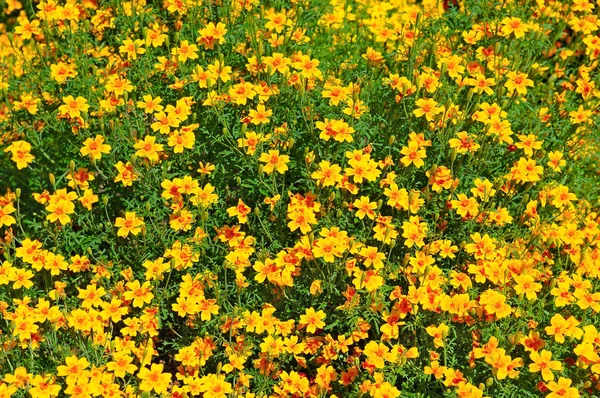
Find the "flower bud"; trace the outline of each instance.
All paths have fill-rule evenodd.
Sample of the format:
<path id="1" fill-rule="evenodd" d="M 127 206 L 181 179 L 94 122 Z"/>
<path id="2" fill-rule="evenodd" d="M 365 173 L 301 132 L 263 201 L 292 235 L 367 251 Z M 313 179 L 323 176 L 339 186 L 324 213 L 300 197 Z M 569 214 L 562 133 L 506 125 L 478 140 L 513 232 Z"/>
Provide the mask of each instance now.
<path id="1" fill-rule="evenodd" d="M 53 173 L 49 173 L 49 180 L 52 186 L 55 187 L 56 182 L 55 177 Z"/>
<path id="2" fill-rule="evenodd" d="M 16 188 L 15 193 L 16 198 L 20 198 L 21 194 L 21 190 L 20 188 Z"/>
<path id="3" fill-rule="evenodd" d="M 470 102 L 472 98 L 473 94 L 473 90 L 474 89 L 470 88 L 467 94 L 467 102 Z"/>
<path id="4" fill-rule="evenodd" d="M 408 253 L 406 253 L 404 257 L 402 266 L 405 267 L 408 265 L 410 258 L 410 254 Z"/>

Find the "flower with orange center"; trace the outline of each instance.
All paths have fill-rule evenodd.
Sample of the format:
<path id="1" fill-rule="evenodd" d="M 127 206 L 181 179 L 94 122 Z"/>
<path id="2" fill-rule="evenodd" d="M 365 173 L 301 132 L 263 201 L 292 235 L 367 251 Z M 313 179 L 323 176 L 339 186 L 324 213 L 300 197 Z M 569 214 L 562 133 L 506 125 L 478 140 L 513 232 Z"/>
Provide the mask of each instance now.
<path id="1" fill-rule="evenodd" d="M 134 280 L 133 282 L 128 282 L 126 286 L 127 286 L 128 290 L 122 294 L 125 300 L 132 301 L 134 307 L 140 308 L 147 304 L 151 302 L 154 296 L 151 292 L 151 281 L 146 281 L 142 286 L 138 280 Z"/>
<path id="2" fill-rule="evenodd" d="M 418 117 L 425 116 L 427 121 L 431 122 L 437 114 L 443 113 L 443 108 L 438 106 L 438 103 L 434 99 L 430 98 L 422 98 L 417 100 L 415 104 L 418 108 L 413 111 L 413 114 Z"/>
<path id="3" fill-rule="evenodd" d="M 4 152 L 11 152 L 12 156 L 11 160 L 15 162 L 18 169 L 20 170 L 27 167 L 35 158 L 34 156 L 30 154 L 31 148 L 31 144 L 25 141 L 12 141 L 11 145 L 4 149 Z"/>
<path id="4" fill-rule="evenodd" d="M 118 217 L 115 222 L 115 226 L 119 228 L 117 235 L 121 237 L 126 237 L 130 234 L 137 235 L 145 224 L 142 217 L 136 217 L 136 212 L 125 212 L 125 218 Z"/>
<path id="5" fill-rule="evenodd" d="M 407 146 L 403 146 L 400 151 L 401 154 L 404 155 L 400 160 L 405 167 L 407 167 L 413 164 L 418 168 L 423 167 L 424 163 L 423 159 L 427 157 L 425 148 L 420 147 L 416 141 L 409 141 Z"/>
<path id="6" fill-rule="evenodd" d="M 243 201 L 240 198 L 237 205 L 229 208 L 228 207 L 227 211 L 230 217 L 238 216 L 238 221 L 241 225 L 242 224 L 247 222 L 247 217 L 251 210 L 250 206 L 245 205 Z"/>
<path id="7" fill-rule="evenodd" d="M 511 95 L 515 90 L 518 94 L 523 95 L 527 94 L 527 87 L 533 87 L 534 85 L 533 80 L 529 79 L 527 74 L 518 72 L 511 71 L 506 74 L 508 79 L 505 85 Z"/>
<path id="8" fill-rule="evenodd" d="M 54 223 L 58 221 L 63 225 L 71 222 L 70 214 L 74 213 L 74 204 L 67 200 L 60 199 L 59 201 L 49 203 L 45 209 L 51 213 L 46 216 L 47 220 Z"/>
<path id="9" fill-rule="evenodd" d="M 111 151 L 111 146 L 105 143 L 104 145 L 105 137 L 101 135 L 96 135 L 95 139 L 88 138 L 84 141 L 83 146 L 80 150 L 81 156 L 87 156 L 89 155 L 91 159 L 96 160 L 100 160 L 103 154 L 107 154 Z"/>
<path id="10" fill-rule="evenodd" d="M 477 201 L 474 197 L 468 197 L 464 194 L 458 194 L 456 200 L 451 201 L 452 208 L 456 209 L 458 215 L 465 218 L 468 217 L 472 217 L 476 216 L 479 212 L 479 205 Z"/>
<path id="11" fill-rule="evenodd" d="M 163 152 L 163 145 L 161 144 L 155 143 L 157 137 L 148 135 L 143 140 L 139 140 L 134 146 L 135 149 L 137 149 L 135 155 L 140 157 L 149 159 L 152 162 L 157 162 L 159 159 L 159 152 Z"/>
<path id="12" fill-rule="evenodd" d="M 157 394 L 162 394 L 167 392 L 172 376 L 168 373 L 163 373 L 164 364 L 152 364 L 150 369 L 145 367 L 141 368 L 137 376 L 141 381 L 139 389 L 144 392 L 149 392 L 153 391 Z"/>
<path id="13" fill-rule="evenodd" d="M 61 365 L 56 368 L 58 376 L 66 377 L 67 384 L 74 384 L 78 379 L 83 378 L 87 375 L 86 369 L 89 367 L 90 363 L 85 357 L 81 358 L 77 358 L 77 356 L 73 355 L 65 358 L 65 365 Z"/>
<path id="14" fill-rule="evenodd" d="M 89 110 L 89 106 L 86 99 L 80 96 L 76 98 L 70 95 L 63 98 L 64 104 L 59 107 L 59 111 L 60 115 L 67 115 L 72 118 L 79 117 L 81 113 L 85 113 Z"/>
<path id="15" fill-rule="evenodd" d="M 257 125 L 269 123 L 270 119 L 269 118 L 273 113 L 272 109 L 265 108 L 264 104 L 259 104 L 255 110 L 253 109 L 249 111 L 249 117 L 252 124 Z"/>
<path id="16" fill-rule="evenodd" d="M 560 361 L 551 361 L 552 352 L 543 349 L 540 353 L 534 351 L 529 354 L 533 363 L 529 365 L 530 372 L 541 372 L 542 378 L 546 381 L 554 380 L 554 375 L 551 370 L 558 371 L 562 370 L 562 366 Z"/>
<path id="17" fill-rule="evenodd" d="M 262 153 L 260 157 L 259 156 L 259 161 L 266 163 L 263 169 L 265 173 L 270 174 L 276 170 L 279 174 L 284 174 L 288 168 L 287 163 L 289 163 L 289 156 L 285 155 L 280 155 L 278 150 L 269 150 L 268 153 Z"/>
<path id="18" fill-rule="evenodd" d="M 114 376 L 117 377 L 124 378 L 128 374 L 132 374 L 137 370 L 137 366 L 131 363 L 133 358 L 122 351 L 113 353 L 113 361 L 107 363 L 107 370 L 113 372 Z"/>
<path id="19" fill-rule="evenodd" d="M 61 389 L 61 386 L 57 384 L 52 376 L 48 376 L 36 375 L 30 382 L 32 386 L 29 390 L 29 393 L 32 397 L 45 398 L 57 397 Z"/>
<path id="20" fill-rule="evenodd" d="M 316 311 L 311 307 L 305 310 L 305 314 L 300 316 L 299 324 L 306 325 L 306 329 L 308 333 L 315 333 L 317 329 L 323 328 L 325 325 L 324 319 L 326 318 L 326 314 L 322 310 Z"/>
<path id="21" fill-rule="evenodd" d="M 581 396 L 577 388 L 571 387 L 572 381 L 571 379 L 560 377 L 557 382 L 551 381 L 547 385 L 548 389 L 552 392 L 545 397 L 547 398 L 576 398 Z"/>

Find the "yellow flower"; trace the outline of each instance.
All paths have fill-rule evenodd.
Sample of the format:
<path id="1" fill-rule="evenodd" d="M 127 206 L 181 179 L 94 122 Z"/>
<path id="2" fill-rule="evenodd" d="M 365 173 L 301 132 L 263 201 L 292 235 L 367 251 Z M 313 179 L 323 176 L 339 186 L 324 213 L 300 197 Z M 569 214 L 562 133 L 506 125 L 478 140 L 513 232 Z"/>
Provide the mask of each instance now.
<path id="1" fill-rule="evenodd" d="M 518 94 L 523 95 L 527 94 L 527 87 L 532 87 L 535 85 L 531 79 L 528 79 L 528 75 L 526 73 L 522 73 L 511 71 L 506 74 L 508 79 L 505 85 L 511 95 L 515 90 Z"/>
<path id="2" fill-rule="evenodd" d="M 560 377 L 558 382 L 550 381 L 547 385 L 548 389 L 552 392 L 545 397 L 547 398 L 576 398 L 580 396 L 578 389 L 574 387 L 571 387 L 572 381 L 571 379 Z"/>
<path id="3" fill-rule="evenodd" d="M 311 307 L 305 310 L 305 314 L 300 316 L 299 324 L 306 325 L 306 329 L 308 333 L 315 333 L 317 329 L 323 328 L 325 325 L 324 319 L 326 318 L 326 314 L 322 310 L 316 311 Z"/>
<path id="4" fill-rule="evenodd" d="M 84 141 L 83 146 L 80 150 L 81 156 L 87 156 L 89 155 L 91 159 L 96 160 L 101 160 L 102 154 L 106 154 L 110 153 L 111 147 L 110 145 L 104 143 L 105 137 L 101 135 L 96 135 L 95 139 L 88 138 Z"/>
<path id="5" fill-rule="evenodd" d="M 249 117 L 252 124 L 256 125 L 265 124 L 270 121 L 269 117 L 272 115 L 273 111 L 271 109 L 265 108 L 264 104 L 259 104 L 255 110 L 253 109 L 249 111 Z"/>
<path id="6" fill-rule="evenodd" d="M 63 225 L 71 222 L 70 214 L 74 213 L 74 205 L 71 201 L 61 199 L 56 202 L 49 203 L 49 204 L 45 209 L 51 213 L 46 216 L 46 219 L 53 223 L 59 221 Z"/>
<path id="7" fill-rule="evenodd" d="M 17 167 L 19 170 L 27 167 L 35 158 L 34 156 L 30 154 L 31 148 L 31 144 L 25 141 L 12 141 L 11 145 L 4 149 L 4 152 L 11 152 L 12 156 L 11 160 L 15 162 Z"/>
<path id="8" fill-rule="evenodd" d="M 123 352 L 115 352 L 112 356 L 114 360 L 106 364 L 108 371 L 113 372 L 114 376 L 124 378 L 128 374 L 132 374 L 137 370 L 137 366 L 131 363 L 134 359 L 132 357 Z"/>
<path id="9" fill-rule="evenodd" d="M 530 358 L 534 363 L 530 364 L 529 367 L 530 372 L 541 372 L 542 378 L 546 381 L 554 380 L 554 376 L 552 370 L 558 371 L 562 370 L 562 366 L 560 361 L 551 361 L 552 352 L 543 349 L 540 353 L 534 351 L 530 353 Z"/>
<path id="10" fill-rule="evenodd" d="M 125 212 L 125 218 L 118 217 L 115 222 L 115 226 L 119 228 L 117 235 L 121 237 L 127 237 L 129 233 L 136 235 L 140 232 L 142 228 L 145 224 L 142 217 L 136 217 L 136 212 Z"/>
<path id="11" fill-rule="evenodd" d="M 132 282 L 128 282 L 126 286 L 127 286 L 128 290 L 123 293 L 123 297 L 125 300 L 132 301 L 134 307 L 140 308 L 147 304 L 151 302 L 154 296 L 151 292 L 151 282 L 147 281 L 140 285 L 140 283 L 137 279 Z"/>
<path id="12" fill-rule="evenodd" d="M 15 223 L 16 222 L 15 218 L 10 215 L 10 214 L 15 212 L 16 210 L 12 204 L 13 203 L 9 203 L 4 206 L 0 206 L 0 227 L 5 226 L 9 226 Z"/>
<path id="13" fill-rule="evenodd" d="M 148 135 L 142 140 L 139 140 L 134 146 L 135 149 L 137 149 L 135 155 L 140 157 L 149 159 L 152 162 L 157 162 L 159 159 L 159 152 L 163 152 L 163 145 L 161 144 L 155 143 L 157 137 Z"/>
<path id="14" fill-rule="evenodd" d="M 260 157 L 259 156 L 259 161 L 266 163 L 263 169 L 265 173 L 270 174 L 275 170 L 280 174 L 284 174 L 288 168 L 287 163 L 289 163 L 289 156 L 285 155 L 280 155 L 278 150 L 269 150 L 268 153 L 262 153 Z"/>
<path id="15" fill-rule="evenodd" d="M 141 381 L 139 389 L 144 392 L 149 392 L 153 391 L 157 394 L 162 394 L 167 392 L 172 376 L 168 373 L 163 373 L 164 364 L 152 364 L 150 369 L 145 367 L 141 368 L 137 376 Z"/>
<path id="16" fill-rule="evenodd" d="M 79 96 L 75 99 L 74 97 L 69 95 L 63 98 L 64 104 L 59 107 L 59 113 L 62 115 L 67 115 L 72 118 L 75 118 L 80 116 L 82 112 L 85 113 L 88 111 L 89 107 L 85 98 Z"/>
<path id="17" fill-rule="evenodd" d="M 143 54 L 147 51 L 143 47 L 144 41 L 140 39 L 135 40 L 127 39 L 122 42 L 124 43 L 119 47 L 119 53 L 123 54 L 124 52 L 127 56 L 127 60 L 136 60 L 138 54 Z"/>

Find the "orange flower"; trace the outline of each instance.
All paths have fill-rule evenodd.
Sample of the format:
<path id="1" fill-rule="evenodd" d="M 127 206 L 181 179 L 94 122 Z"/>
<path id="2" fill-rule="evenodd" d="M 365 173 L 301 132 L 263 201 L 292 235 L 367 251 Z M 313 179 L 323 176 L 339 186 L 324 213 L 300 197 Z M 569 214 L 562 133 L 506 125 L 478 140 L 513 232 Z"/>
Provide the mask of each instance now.
<path id="1" fill-rule="evenodd" d="M 238 216 L 238 221 L 241 225 L 247 222 L 247 217 L 251 210 L 251 208 L 245 205 L 243 201 L 240 198 L 237 205 L 229 208 L 228 207 L 227 211 L 230 217 Z"/>

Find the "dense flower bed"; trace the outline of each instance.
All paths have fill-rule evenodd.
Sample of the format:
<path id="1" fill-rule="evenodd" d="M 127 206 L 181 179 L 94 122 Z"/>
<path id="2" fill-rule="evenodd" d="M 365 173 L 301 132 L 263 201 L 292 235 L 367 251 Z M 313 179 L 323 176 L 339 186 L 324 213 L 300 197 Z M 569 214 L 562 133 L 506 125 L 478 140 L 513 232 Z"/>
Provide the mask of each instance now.
<path id="1" fill-rule="evenodd" d="M 278 397 L 572 397 L 600 395 L 600 234 L 599 113 L 600 1 L 376 0 L 132 0 L 48 0 L 34 1 L 2 0 L 0 34 L 0 194 L 0 397 Z"/>

